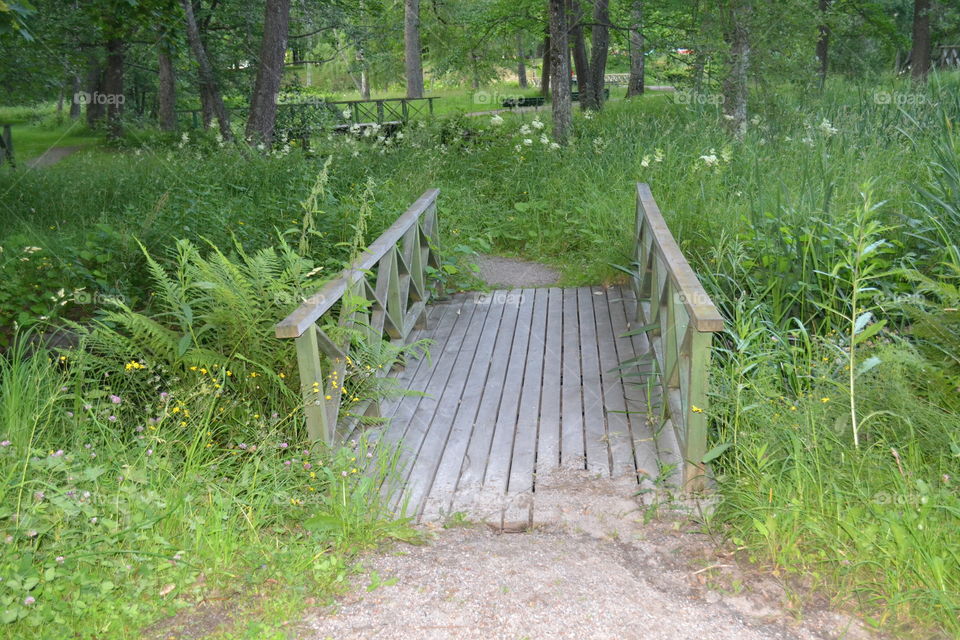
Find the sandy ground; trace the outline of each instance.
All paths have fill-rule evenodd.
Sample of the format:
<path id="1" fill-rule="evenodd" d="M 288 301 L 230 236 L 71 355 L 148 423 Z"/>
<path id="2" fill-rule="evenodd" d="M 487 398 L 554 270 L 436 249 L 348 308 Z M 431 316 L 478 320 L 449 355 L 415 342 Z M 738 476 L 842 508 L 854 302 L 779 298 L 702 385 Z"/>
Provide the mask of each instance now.
<path id="1" fill-rule="evenodd" d="M 355 589 L 333 607 L 310 612 L 294 636 L 306 639 L 511 639 L 757 639 L 872 638 L 853 617 L 829 610 L 824 599 L 789 590 L 774 576 L 737 564 L 733 553 L 720 547 L 675 507 L 657 509 L 653 521 L 643 522 L 655 512 L 632 496 L 636 484 L 586 478 L 582 473 L 545 479 L 537 488 L 536 524 L 531 528 L 506 528 L 475 522 L 463 525 L 459 517 L 425 525 L 430 542 L 421 546 L 402 545 L 366 558 L 365 568 L 377 575 L 381 586 L 369 591 L 370 577 L 359 578 Z M 677 505 L 682 510 L 697 511 L 693 505 Z"/>
<path id="2" fill-rule="evenodd" d="M 561 274 L 556 270 L 540 263 L 511 258 L 481 255 L 476 257 L 476 263 L 480 270 L 480 276 L 490 287 L 507 288 L 538 287 L 557 285 Z"/>

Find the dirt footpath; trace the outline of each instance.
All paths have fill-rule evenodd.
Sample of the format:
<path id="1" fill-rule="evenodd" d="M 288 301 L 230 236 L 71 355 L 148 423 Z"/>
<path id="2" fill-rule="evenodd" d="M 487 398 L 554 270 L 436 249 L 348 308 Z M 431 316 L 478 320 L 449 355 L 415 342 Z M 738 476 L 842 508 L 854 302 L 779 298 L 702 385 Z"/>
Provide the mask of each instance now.
<path id="1" fill-rule="evenodd" d="M 550 478 L 538 484 L 537 505 L 553 506 L 551 520 L 524 532 L 503 532 L 482 523 L 464 524 L 460 515 L 428 527 L 430 541 L 422 546 L 400 546 L 366 558 L 368 574 L 333 608 L 311 612 L 295 635 L 300 638 L 341 640 L 367 638 L 408 640 L 459 638 L 493 639 L 675 639 L 872 638 L 854 618 L 828 610 L 823 599 L 787 590 L 774 576 L 739 566 L 731 552 L 720 549 L 686 517 L 661 508 L 652 522 L 643 523 L 653 512 L 630 495 L 637 485 L 592 479 L 575 474 Z"/>

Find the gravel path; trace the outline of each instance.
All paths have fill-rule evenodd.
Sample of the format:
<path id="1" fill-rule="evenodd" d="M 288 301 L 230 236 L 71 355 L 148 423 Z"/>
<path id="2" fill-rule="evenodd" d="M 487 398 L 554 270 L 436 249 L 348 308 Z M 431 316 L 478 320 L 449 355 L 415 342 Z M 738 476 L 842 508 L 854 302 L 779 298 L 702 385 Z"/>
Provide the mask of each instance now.
<path id="1" fill-rule="evenodd" d="M 305 619 L 296 637 L 313 640 L 334 639 L 422 640 L 456 638 L 484 640 L 557 639 L 756 639 L 872 638 L 852 618 L 826 609 L 820 599 L 808 597 L 802 612 L 787 610 L 786 603 L 796 601 L 774 577 L 738 566 L 732 555 L 715 548 L 706 536 L 696 532 L 689 519 L 675 515 L 644 524 L 644 507 L 633 500 L 623 483 L 564 476 L 538 488 L 538 499 L 555 504 L 553 521 L 526 532 L 501 532 L 481 523 L 447 529 L 435 523 L 429 544 L 401 547 L 369 557 L 364 565 L 380 586 L 367 590 L 372 578 L 366 577 L 332 609 L 316 610 Z"/>
<path id="2" fill-rule="evenodd" d="M 476 259 L 476 263 L 480 270 L 480 276 L 490 287 L 511 288 L 539 287 L 556 285 L 560 278 L 560 274 L 556 269 L 540 263 L 513 258 L 479 255 Z"/>

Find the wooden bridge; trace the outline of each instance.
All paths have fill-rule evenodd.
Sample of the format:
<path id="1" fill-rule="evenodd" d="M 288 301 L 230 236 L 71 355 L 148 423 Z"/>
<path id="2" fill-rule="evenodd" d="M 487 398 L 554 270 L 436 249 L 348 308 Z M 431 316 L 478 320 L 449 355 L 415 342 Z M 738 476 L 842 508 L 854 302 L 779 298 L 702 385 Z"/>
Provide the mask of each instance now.
<path id="1" fill-rule="evenodd" d="M 437 190 L 428 191 L 348 268 L 276 327 L 278 338 L 295 338 L 308 432 L 313 438 L 331 441 L 355 438 L 362 433 L 399 448 L 403 486 L 397 504 L 419 518 L 494 507 L 507 523 L 532 518 L 538 479 L 565 469 L 627 479 L 640 485 L 660 479 L 690 490 L 702 490 L 707 437 L 707 377 L 713 333 L 722 330 L 723 321 L 674 241 L 646 184 L 637 185 L 635 252 L 629 286 L 525 289 L 464 293 L 431 302 L 437 292 L 427 274 L 439 268 Z M 431 340 L 430 355 L 389 373 L 408 394 L 391 399 L 350 404 L 341 383 L 363 353 L 360 347 L 386 340 L 399 344 L 422 339 Z M 373 427 L 363 417 L 378 417 Z"/>

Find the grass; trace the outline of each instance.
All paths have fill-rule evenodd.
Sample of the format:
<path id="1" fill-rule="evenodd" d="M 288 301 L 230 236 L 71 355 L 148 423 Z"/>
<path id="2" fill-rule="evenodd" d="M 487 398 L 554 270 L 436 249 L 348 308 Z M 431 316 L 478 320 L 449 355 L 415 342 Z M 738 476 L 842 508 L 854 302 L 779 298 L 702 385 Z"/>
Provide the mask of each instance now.
<path id="1" fill-rule="evenodd" d="M 730 444 L 714 463 L 721 502 L 707 525 L 729 536 L 751 557 L 832 594 L 836 606 L 856 608 L 877 625 L 902 633 L 955 634 L 960 604 L 957 477 L 960 458 L 956 313 L 960 192 L 956 186 L 960 77 L 939 74 L 923 89 L 892 78 L 870 86 L 835 80 L 821 93 L 790 85 L 756 96 L 753 122 L 743 145 L 729 141 L 720 110 L 665 94 L 609 103 L 602 113 L 576 115 L 577 138 L 568 148 L 554 148 L 545 116 L 531 113 L 467 119 L 454 112 L 405 128 L 402 135 L 317 138 L 310 155 L 290 144 L 266 156 L 221 146 L 212 136 L 190 134 L 187 140 L 138 129 L 117 149 L 93 152 L 31 174 L 0 173 L 6 300 L 16 300 L 25 319 L 56 311 L 71 318 L 77 305 L 48 304 L 59 288 L 81 286 L 101 295 L 119 294 L 157 312 L 136 237 L 161 259 L 175 238 L 262 250 L 299 235 L 305 197 L 327 157 L 332 159 L 310 251 L 303 258 L 331 273 L 343 263 L 367 189 L 375 193 L 367 242 L 428 187 L 439 187 L 443 248 L 453 257 L 479 250 L 542 260 L 560 267 L 569 285 L 616 280 L 614 265 L 629 262 L 635 181 L 649 182 L 679 242 L 729 323 L 718 339 L 712 376 L 711 445 Z M 278 526 L 285 536 L 308 516 L 297 505 L 267 506 L 257 488 L 237 485 L 242 475 L 275 468 L 283 456 L 268 446 L 293 426 L 257 423 L 284 395 L 245 389 L 236 399 L 248 414 L 218 427 L 224 438 L 195 459 L 205 483 L 182 474 L 183 435 L 168 421 L 165 473 L 209 501 L 211 481 L 225 467 L 233 473 L 217 513 L 239 528 L 217 547 L 183 513 L 214 527 L 177 492 L 163 502 L 180 505 L 161 535 L 179 541 L 164 549 L 190 549 L 206 568 L 252 541 L 279 554 Z M 10 387 L 9 431 L 31 432 L 35 425 L 64 425 L 57 410 L 68 371 L 19 363 L 23 381 L 38 375 L 39 384 Z M 84 429 L 70 428 L 74 477 L 84 477 L 86 442 L 132 468 L 148 464 L 141 445 L 121 447 L 97 408 Z M 9 458 L 12 473 L 56 453 L 62 426 L 42 433 L 44 452 Z M 158 589 L 168 583 L 153 575 L 112 582 Z M 252 527 L 239 507 L 247 492 L 260 504 Z M 292 491 L 281 476 L 265 471 L 264 491 Z M 306 566 L 305 547 L 296 547 L 278 565 Z M 117 588 L 118 602 L 140 602 L 133 590 Z M 248 346 L 265 358 L 279 357 L 268 344 Z M 287 309 L 263 308 L 262 323 Z M 256 457 L 235 444 L 258 442 Z M 240 575 L 258 575 L 246 566 L 227 569 Z M 58 486 L 45 467 L 35 476 Z M 470 108 L 464 93 L 448 103 Z M 187 376 L 181 393 L 194 401 Z M 106 407 L 103 391 L 91 405 Z M 115 482 L 104 495 L 122 495 Z"/>

